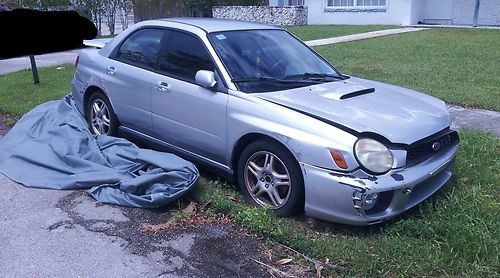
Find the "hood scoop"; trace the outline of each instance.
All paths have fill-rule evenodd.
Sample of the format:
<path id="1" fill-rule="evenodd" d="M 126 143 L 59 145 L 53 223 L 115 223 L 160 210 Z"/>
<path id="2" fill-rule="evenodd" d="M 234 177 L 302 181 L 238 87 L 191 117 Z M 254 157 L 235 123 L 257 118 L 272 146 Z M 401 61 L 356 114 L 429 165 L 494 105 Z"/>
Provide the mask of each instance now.
<path id="1" fill-rule="evenodd" d="M 321 97 L 334 100 L 344 100 L 367 94 L 374 93 L 376 89 L 372 88 L 368 88 L 363 86 L 349 84 L 332 89 L 326 90 L 321 90 L 323 91 L 317 90 L 317 91 Z"/>
<path id="2" fill-rule="evenodd" d="M 345 94 L 340 97 L 340 100 L 343 100 L 351 98 L 362 95 L 376 92 L 374 88 L 366 88 L 368 89 L 364 89 L 360 90 Z"/>

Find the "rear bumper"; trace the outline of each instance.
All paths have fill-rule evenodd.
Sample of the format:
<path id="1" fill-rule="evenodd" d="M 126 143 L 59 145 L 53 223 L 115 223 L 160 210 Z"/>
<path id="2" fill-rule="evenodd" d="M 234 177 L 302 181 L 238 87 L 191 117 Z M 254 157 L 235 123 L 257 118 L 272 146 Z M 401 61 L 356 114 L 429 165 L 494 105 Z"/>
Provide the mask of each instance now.
<path id="1" fill-rule="evenodd" d="M 83 102 L 84 100 L 85 84 L 75 78 L 71 81 L 71 89 L 73 98 L 75 101 L 77 109 L 83 114 L 81 115 L 85 115 Z"/>
<path id="2" fill-rule="evenodd" d="M 395 169 L 386 174 L 378 176 L 371 176 L 360 170 L 349 174 L 343 174 L 301 163 L 305 180 L 305 214 L 311 217 L 353 225 L 368 225 L 378 223 L 396 216 L 425 200 L 443 186 L 451 178 L 458 145 L 449 148 L 446 152 L 442 152 L 439 156 L 432 157 L 416 165 L 406 168 Z M 374 208 L 365 207 L 364 202 L 366 194 L 377 193 L 379 198 Z"/>

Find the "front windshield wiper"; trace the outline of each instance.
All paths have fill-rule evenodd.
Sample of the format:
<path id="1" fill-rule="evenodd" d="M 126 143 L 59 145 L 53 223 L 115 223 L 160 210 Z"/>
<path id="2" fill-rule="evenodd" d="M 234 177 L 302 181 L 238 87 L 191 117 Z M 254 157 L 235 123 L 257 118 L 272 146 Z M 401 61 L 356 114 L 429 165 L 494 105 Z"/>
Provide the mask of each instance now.
<path id="1" fill-rule="evenodd" d="M 258 77 L 243 78 L 237 79 L 232 79 L 232 82 L 237 83 L 252 82 L 256 82 L 269 81 L 283 83 L 315 83 L 313 84 L 319 83 L 318 81 L 314 80 L 307 80 L 287 79 L 281 79 L 273 77 L 267 76 L 262 76 Z"/>
<path id="2" fill-rule="evenodd" d="M 284 78 L 290 80 L 296 80 L 293 78 L 301 78 L 307 80 L 313 80 L 317 81 L 324 80 L 328 78 L 343 80 L 344 78 L 335 74 L 323 73 L 316 73 L 306 72 L 302 74 L 289 75 Z"/>

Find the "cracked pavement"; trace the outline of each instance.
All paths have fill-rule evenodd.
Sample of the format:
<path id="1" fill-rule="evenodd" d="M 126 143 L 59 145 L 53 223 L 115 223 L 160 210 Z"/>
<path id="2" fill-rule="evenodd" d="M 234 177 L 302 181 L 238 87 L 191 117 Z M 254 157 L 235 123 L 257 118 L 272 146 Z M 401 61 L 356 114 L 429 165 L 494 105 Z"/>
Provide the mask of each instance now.
<path id="1" fill-rule="evenodd" d="M 164 223 L 171 217 L 167 210 L 151 210 L 127 208 L 98 204 L 83 191 L 61 191 L 26 188 L 0 174 L 0 277 L 192 277 L 269 277 L 266 269 L 252 262 L 249 258 L 258 257 L 260 241 L 253 237 L 242 235 L 236 226 L 217 224 L 207 224 L 194 229 L 172 230 L 156 233 L 142 232 L 140 228 L 141 223 L 156 224 Z"/>

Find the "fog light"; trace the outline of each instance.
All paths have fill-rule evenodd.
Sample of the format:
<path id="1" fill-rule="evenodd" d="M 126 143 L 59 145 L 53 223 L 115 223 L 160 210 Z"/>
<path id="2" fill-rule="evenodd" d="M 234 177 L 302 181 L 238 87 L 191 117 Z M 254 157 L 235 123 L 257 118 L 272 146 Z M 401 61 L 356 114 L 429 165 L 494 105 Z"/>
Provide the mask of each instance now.
<path id="1" fill-rule="evenodd" d="M 371 194 L 366 194 L 363 202 L 363 206 L 365 210 L 369 210 L 374 207 L 376 203 L 378 198 L 378 194 L 376 193 L 369 193 Z"/>

